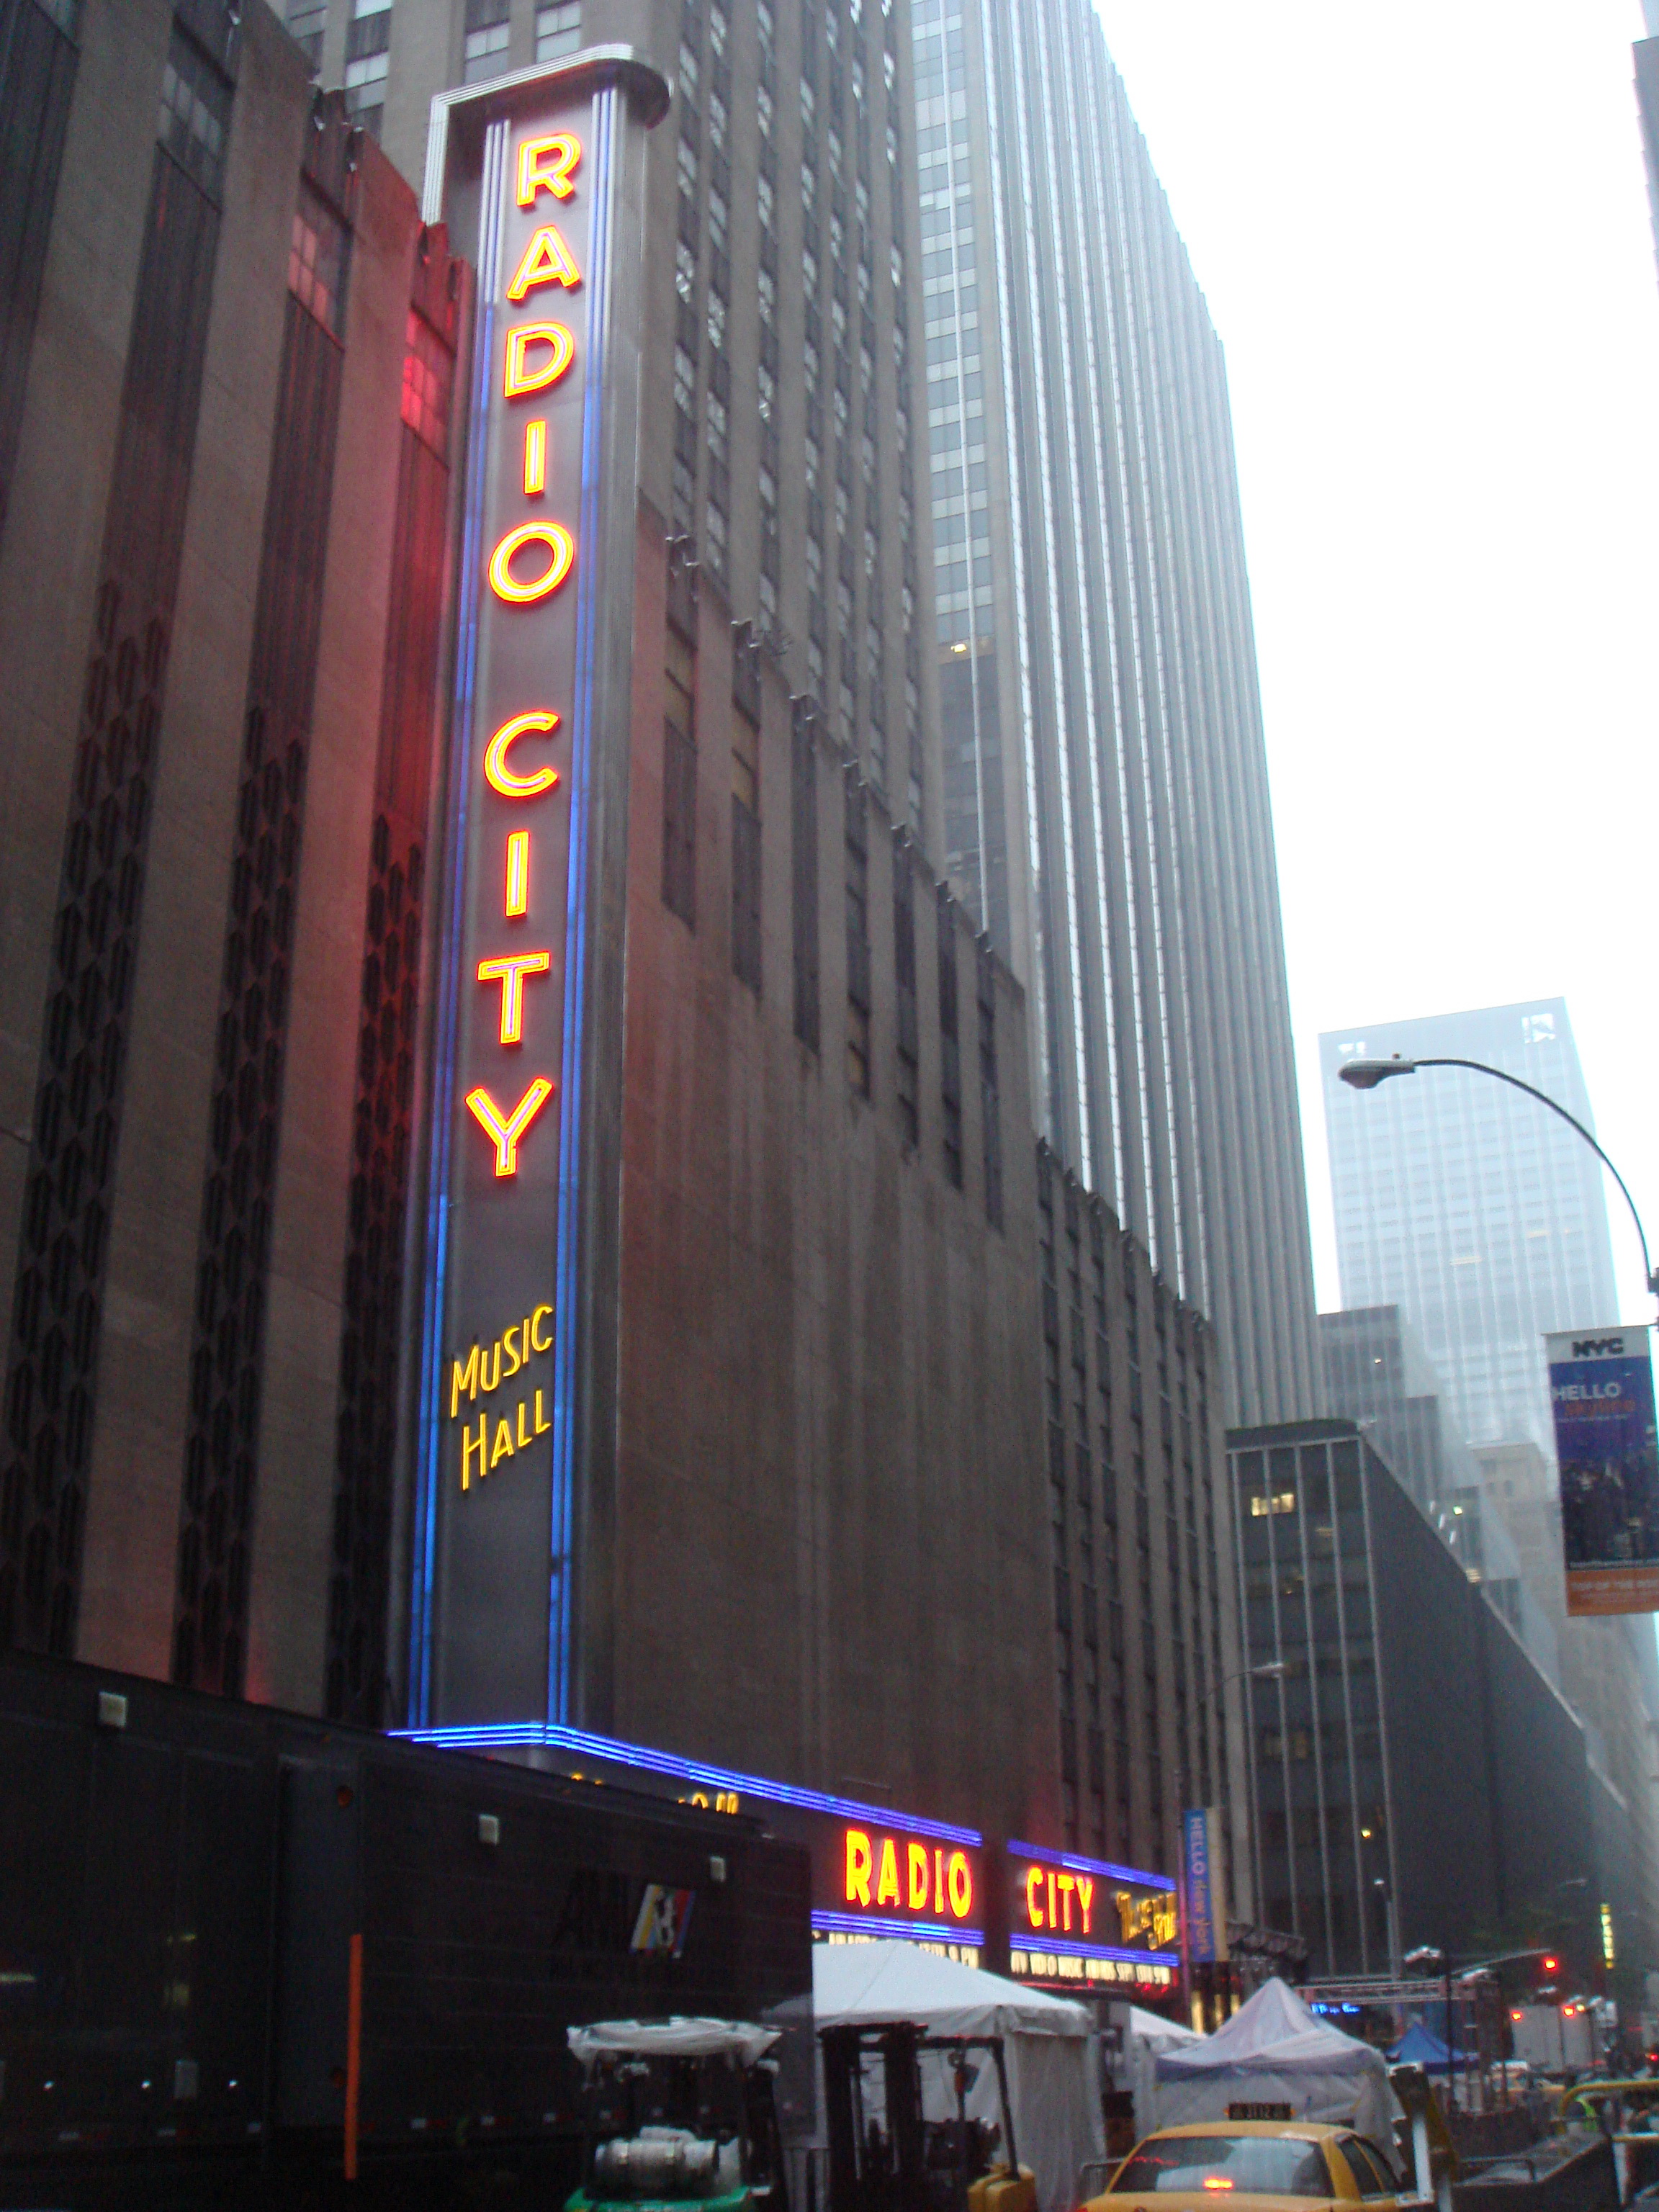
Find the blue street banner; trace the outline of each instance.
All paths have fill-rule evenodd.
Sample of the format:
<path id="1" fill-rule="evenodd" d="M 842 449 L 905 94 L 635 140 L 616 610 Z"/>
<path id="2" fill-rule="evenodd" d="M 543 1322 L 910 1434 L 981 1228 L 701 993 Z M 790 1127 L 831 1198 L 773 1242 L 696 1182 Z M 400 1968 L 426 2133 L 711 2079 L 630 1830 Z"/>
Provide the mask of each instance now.
<path id="1" fill-rule="evenodd" d="M 1183 1816 L 1185 1886 L 1187 1899 L 1188 1957 L 1194 1965 L 1225 1962 L 1228 1959 L 1224 1868 L 1218 1814 L 1216 1808 L 1187 1809 Z"/>
<path id="2" fill-rule="evenodd" d="M 1568 1613 L 1577 1616 L 1659 1610 L 1659 1456 L 1649 1328 L 1613 1326 L 1595 1330 L 1552 1334 L 1546 1339 L 1559 1476 Z"/>

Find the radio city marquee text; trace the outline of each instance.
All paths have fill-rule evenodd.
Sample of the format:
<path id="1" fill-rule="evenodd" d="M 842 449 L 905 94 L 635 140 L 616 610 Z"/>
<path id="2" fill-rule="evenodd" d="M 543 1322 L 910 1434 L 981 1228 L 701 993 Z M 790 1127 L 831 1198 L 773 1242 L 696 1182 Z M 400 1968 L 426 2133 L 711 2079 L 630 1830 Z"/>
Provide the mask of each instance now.
<path id="1" fill-rule="evenodd" d="M 561 948 L 526 939 L 538 868 L 561 860 L 544 849 L 563 795 L 557 753 L 568 699 L 548 695 L 494 702 L 515 709 L 494 725 L 474 772 L 484 786 L 468 799 L 487 808 L 486 791 L 508 804 L 508 821 L 493 859 L 475 847 L 469 895 L 482 916 L 486 898 L 495 915 L 496 943 L 485 942 L 469 984 L 487 999 L 484 1036 L 498 1069 L 465 1090 L 464 1108 L 471 1145 L 486 1146 L 497 1184 L 514 1187 L 527 1144 L 555 1141 L 556 1050 L 562 1000 Z M 506 283 L 493 376 L 514 457 L 513 485 L 521 511 L 484 550 L 485 580 L 500 622 L 534 625 L 574 577 L 579 551 L 569 519 L 545 511 L 551 458 L 547 399 L 577 366 L 578 340 L 549 310 L 583 283 L 583 272 L 553 212 L 566 210 L 577 198 L 583 146 L 574 133 L 528 135 L 512 149 L 509 191 L 534 225 Z M 509 1322 L 492 1343 L 477 1342 L 453 1358 L 447 1395 L 447 1420 L 461 1426 L 458 1478 L 462 1492 L 474 1488 L 550 1431 L 550 1373 L 541 1364 L 552 1349 L 552 1306 L 542 1304 Z M 557 669 L 566 656 L 549 653 L 546 665 Z"/>
<path id="2" fill-rule="evenodd" d="M 969 1921 L 975 1904 L 972 1869 L 966 1850 L 849 1826 L 843 1833 L 842 1896 L 847 1906 L 878 1913 L 895 1910 L 960 1924 Z"/>

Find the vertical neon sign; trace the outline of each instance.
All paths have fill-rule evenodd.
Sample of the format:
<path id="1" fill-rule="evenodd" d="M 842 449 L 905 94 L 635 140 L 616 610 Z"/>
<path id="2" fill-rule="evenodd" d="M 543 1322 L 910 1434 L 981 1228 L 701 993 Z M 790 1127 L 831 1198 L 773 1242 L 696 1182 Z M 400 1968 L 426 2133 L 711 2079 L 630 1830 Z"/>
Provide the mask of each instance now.
<path id="1" fill-rule="evenodd" d="M 477 195 L 477 270 L 446 823 L 445 931 L 440 952 L 431 1103 L 427 1291 L 412 1549 L 409 1714 L 417 1723 L 571 1717 L 577 1696 L 581 1492 L 606 1433 L 604 1303 L 615 1293 L 616 1152 L 590 1126 L 620 1101 L 621 948 L 589 926 L 597 901 L 620 896 L 624 845 L 638 349 L 606 346 L 620 295 L 637 300 L 639 252 L 621 222 L 642 206 L 641 131 L 667 103 L 662 82 L 618 48 L 435 100 L 427 199 L 428 221 Z"/>

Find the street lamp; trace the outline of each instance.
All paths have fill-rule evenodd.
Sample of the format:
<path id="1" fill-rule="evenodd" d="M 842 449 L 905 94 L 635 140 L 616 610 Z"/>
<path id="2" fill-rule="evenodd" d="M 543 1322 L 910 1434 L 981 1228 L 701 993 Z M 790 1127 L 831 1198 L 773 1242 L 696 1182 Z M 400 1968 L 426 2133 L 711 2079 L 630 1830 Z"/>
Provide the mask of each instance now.
<path id="1" fill-rule="evenodd" d="M 1628 1188 L 1614 1164 L 1589 1130 L 1550 1096 L 1502 1069 L 1459 1056 L 1407 1059 L 1395 1055 L 1387 1059 L 1354 1059 L 1345 1062 L 1338 1071 L 1341 1080 L 1358 1091 L 1370 1091 L 1389 1077 L 1415 1074 L 1420 1068 L 1459 1067 L 1486 1073 L 1530 1096 L 1564 1120 L 1593 1151 L 1613 1176 L 1626 1200 L 1638 1234 L 1644 1276 L 1650 1294 L 1659 1299 L 1659 1272 L 1653 1268 L 1641 1219 Z"/>

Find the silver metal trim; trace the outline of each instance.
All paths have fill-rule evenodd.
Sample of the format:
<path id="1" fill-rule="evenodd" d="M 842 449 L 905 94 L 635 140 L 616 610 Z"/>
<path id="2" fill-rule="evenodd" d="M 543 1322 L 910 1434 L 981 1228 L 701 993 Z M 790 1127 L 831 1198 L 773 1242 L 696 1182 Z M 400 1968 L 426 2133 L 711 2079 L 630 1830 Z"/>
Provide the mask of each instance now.
<path id="1" fill-rule="evenodd" d="M 672 101 L 674 87 L 644 54 L 630 45 L 610 44 L 585 48 L 555 62 L 534 64 L 483 82 L 451 88 L 434 95 L 431 100 L 422 205 L 422 220 L 430 226 L 443 221 L 445 172 L 449 146 L 451 114 L 474 103 L 495 101 L 514 108 L 523 89 L 591 76 L 602 82 L 620 80 L 635 105 L 647 130 L 662 120 Z"/>

